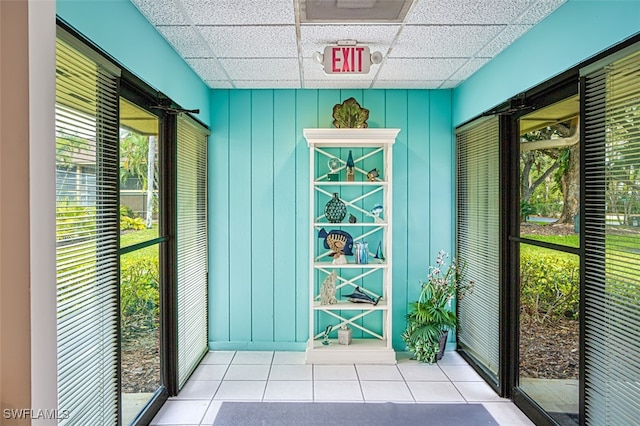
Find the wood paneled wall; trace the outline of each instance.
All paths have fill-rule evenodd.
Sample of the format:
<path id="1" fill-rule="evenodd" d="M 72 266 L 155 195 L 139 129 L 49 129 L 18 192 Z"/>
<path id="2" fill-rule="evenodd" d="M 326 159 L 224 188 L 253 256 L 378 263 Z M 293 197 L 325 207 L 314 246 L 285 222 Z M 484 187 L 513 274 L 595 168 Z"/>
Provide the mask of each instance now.
<path id="1" fill-rule="evenodd" d="M 393 343 L 396 350 L 404 350 L 404 345 L 400 338 L 408 303 L 418 297 L 420 279 L 426 279 L 429 265 L 439 249 L 453 250 L 454 160 L 451 91 L 447 90 L 211 90 L 211 135 L 209 141 L 209 219 L 210 223 L 209 302 L 209 345 L 212 349 L 301 350 L 308 338 L 309 196 L 309 150 L 302 133 L 303 128 L 332 127 L 332 107 L 352 96 L 370 111 L 369 128 L 401 128 L 394 150 L 393 277 Z"/>

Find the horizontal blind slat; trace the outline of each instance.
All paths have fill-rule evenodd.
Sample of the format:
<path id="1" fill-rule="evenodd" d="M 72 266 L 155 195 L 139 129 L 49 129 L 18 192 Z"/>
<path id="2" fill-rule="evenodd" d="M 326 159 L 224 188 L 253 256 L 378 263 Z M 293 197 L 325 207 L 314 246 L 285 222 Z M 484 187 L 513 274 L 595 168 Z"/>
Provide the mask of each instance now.
<path id="1" fill-rule="evenodd" d="M 640 81 L 640 50 L 585 76 L 585 130 L 584 134 L 585 152 L 585 271 L 585 416 L 588 424 L 630 424 L 636 422 L 640 415 L 640 248 L 640 228 L 631 225 L 628 215 L 633 211 L 629 202 L 640 202 Z M 636 214 L 640 214 L 640 209 L 636 208 Z"/>
<path id="2" fill-rule="evenodd" d="M 114 424 L 117 417 L 117 347 L 118 313 L 117 288 L 118 266 L 117 244 L 119 232 L 117 196 L 118 184 L 117 155 L 118 117 L 116 77 L 63 41 L 58 37 L 56 45 L 56 104 L 55 108 L 56 156 L 56 213 L 58 384 L 59 409 L 69 411 L 68 419 L 60 419 L 60 425 Z"/>

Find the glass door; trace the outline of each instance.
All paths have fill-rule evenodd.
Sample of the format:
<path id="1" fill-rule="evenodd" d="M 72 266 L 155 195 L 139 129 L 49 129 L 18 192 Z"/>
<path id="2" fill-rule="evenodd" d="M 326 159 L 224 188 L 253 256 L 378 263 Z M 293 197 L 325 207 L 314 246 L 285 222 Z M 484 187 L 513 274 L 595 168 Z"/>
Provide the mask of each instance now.
<path id="1" fill-rule="evenodd" d="M 579 377 L 580 243 L 579 227 L 580 185 L 579 101 L 577 95 L 520 117 L 519 122 L 520 147 L 519 152 L 520 222 L 519 233 L 513 240 L 519 254 L 518 326 L 518 361 L 516 379 L 517 391 L 524 394 L 535 405 L 555 421 L 564 425 L 578 424 L 579 402 Z"/>
<path id="2" fill-rule="evenodd" d="M 160 208 L 161 183 L 158 164 L 160 121 L 158 117 L 122 98 L 120 102 L 119 166 L 120 192 L 119 196 L 120 242 L 120 319 L 122 424 L 131 424 L 152 400 L 164 384 L 161 369 L 161 357 L 162 353 L 160 321 L 160 304 L 163 274 L 161 253 L 166 240 L 160 220 L 163 214 Z"/>

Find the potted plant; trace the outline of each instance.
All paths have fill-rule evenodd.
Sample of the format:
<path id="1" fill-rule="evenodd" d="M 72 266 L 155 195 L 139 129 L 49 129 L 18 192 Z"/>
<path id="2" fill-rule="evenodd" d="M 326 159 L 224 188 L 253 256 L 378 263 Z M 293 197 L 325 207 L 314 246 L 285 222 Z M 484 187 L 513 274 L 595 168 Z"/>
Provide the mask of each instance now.
<path id="1" fill-rule="evenodd" d="M 437 255 L 435 266 L 429 266 L 429 272 L 427 281 L 421 281 L 421 290 L 418 300 L 410 304 L 410 312 L 406 315 L 407 327 L 401 337 L 407 345 L 408 350 L 414 353 L 416 359 L 421 362 L 432 363 L 442 358 L 449 330 L 455 330 L 458 324 L 456 313 L 451 309 L 451 301 L 455 296 L 459 299 L 472 290 L 473 283 L 465 278 L 464 265 L 454 258 L 447 267 L 446 260 L 449 255 L 442 250 Z"/>

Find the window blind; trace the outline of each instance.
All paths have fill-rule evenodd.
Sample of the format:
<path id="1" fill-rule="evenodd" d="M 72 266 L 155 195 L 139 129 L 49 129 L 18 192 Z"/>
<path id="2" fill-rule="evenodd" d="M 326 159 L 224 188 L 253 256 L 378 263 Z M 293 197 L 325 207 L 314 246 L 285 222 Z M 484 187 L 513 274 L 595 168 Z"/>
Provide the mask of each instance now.
<path id="1" fill-rule="evenodd" d="M 584 279 L 584 312 L 585 334 L 584 354 L 585 414 L 586 424 L 636 424 L 640 415 L 640 159 L 640 47 L 635 45 L 635 52 L 589 71 L 582 80 L 584 111 L 585 210 L 584 215 L 585 250 Z"/>
<path id="2" fill-rule="evenodd" d="M 177 128 L 177 263 L 178 379 L 179 389 L 183 386 L 207 349 L 207 265 L 208 261 L 207 250 L 207 130 L 186 117 L 179 117 Z"/>
<path id="3" fill-rule="evenodd" d="M 499 123 L 498 116 L 478 121 L 462 128 L 456 133 L 457 193 L 457 223 L 456 227 L 457 257 L 466 264 L 467 277 L 475 282 L 474 292 L 458 302 L 459 329 L 458 338 L 461 347 L 471 355 L 489 371 L 497 376 L 499 361 L 499 204 Z"/>
<path id="4" fill-rule="evenodd" d="M 118 209 L 118 110 L 117 84 L 118 70 L 110 64 L 91 57 L 82 50 L 69 35 L 59 29 L 56 47 L 56 98 L 55 113 L 56 167 L 57 340 L 58 397 L 60 410 L 66 410 L 68 418 L 59 420 L 64 425 L 117 424 L 118 415 L 118 244 L 119 232 Z"/>

